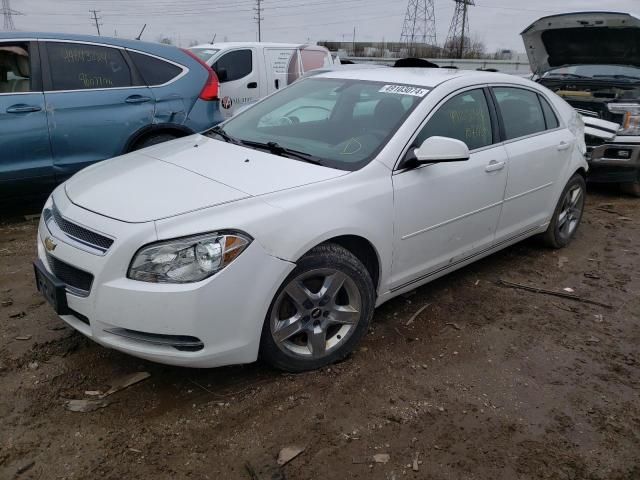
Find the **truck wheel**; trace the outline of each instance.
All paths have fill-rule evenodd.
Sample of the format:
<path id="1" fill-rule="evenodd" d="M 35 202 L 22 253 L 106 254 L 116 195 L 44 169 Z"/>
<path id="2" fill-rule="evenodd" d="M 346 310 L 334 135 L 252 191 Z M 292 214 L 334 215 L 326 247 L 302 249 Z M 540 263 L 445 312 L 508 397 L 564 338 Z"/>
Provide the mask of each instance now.
<path id="1" fill-rule="evenodd" d="M 546 245 L 552 248 L 558 249 L 567 246 L 575 235 L 581 220 L 583 214 L 586 189 L 586 184 L 584 179 L 580 174 L 575 174 L 568 182 L 560 197 L 552 218 L 547 230 L 543 235 L 543 240 Z"/>
<path id="2" fill-rule="evenodd" d="M 620 185 L 621 191 L 626 194 L 637 197 L 640 197 L 640 177 L 637 181 L 633 182 L 624 183 Z"/>
<path id="3" fill-rule="evenodd" d="M 280 287 L 273 300 L 263 326 L 260 349 L 261 358 L 276 368 L 291 372 L 299 372 L 317 369 L 343 359 L 352 351 L 366 333 L 373 314 L 375 302 L 375 288 L 366 267 L 350 252 L 337 244 L 323 244 L 313 249 L 297 262 L 297 266 Z"/>

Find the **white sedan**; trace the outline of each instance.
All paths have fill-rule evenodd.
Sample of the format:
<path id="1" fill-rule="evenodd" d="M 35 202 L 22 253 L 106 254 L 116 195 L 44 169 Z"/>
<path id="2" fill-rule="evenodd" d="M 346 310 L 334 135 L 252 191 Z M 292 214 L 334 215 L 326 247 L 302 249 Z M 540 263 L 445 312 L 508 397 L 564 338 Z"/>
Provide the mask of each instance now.
<path id="1" fill-rule="evenodd" d="M 158 145 L 86 168 L 56 189 L 46 203 L 38 231 L 37 286 L 65 322 L 100 344 L 147 359 L 173 365 L 204 367 L 253 362 L 260 356 L 275 367 L 291 371 L 315 369 L 348 356 L 365 334 L 377 305 L 530 236 L 541 234 L 549 247 L 565 247 L 573 237 L 583 214 L 586 169 L 583 123 L 571 107 L 548 89 L 527 80 L 500 74 L 439 69 L 386 69 L 331 72 L 305 79 L 265 99 L 212 131 Z"/>

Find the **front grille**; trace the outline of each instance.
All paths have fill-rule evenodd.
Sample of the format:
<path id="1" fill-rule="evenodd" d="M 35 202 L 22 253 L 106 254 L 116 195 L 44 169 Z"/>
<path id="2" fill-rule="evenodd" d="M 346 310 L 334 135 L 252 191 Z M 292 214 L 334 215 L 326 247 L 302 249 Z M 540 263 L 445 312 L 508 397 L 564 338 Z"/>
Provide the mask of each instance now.
<path id="1" fill-rule="evenodd" d="M 82 296 L 86 296 L 90 293 L 93 280 L 93 275 L 66 263 L 48 254 L 47 255 L 47 260 L 52 273 L 60 280 L 66 284 L 70 292 Z"/>
<path id="2" fill-rule="evenodd" d="M 60 229 L 63 232 L 74 240 L 84 244 L 98 249 L 105 252 L 110 248 L 114 240 L 105 236 L 92 231 L 74 223 L 64 218 L 60 213 L 55 204 L 54 204 L 49 212 L 45 212 L 45 220 L 52 218 Z"/>

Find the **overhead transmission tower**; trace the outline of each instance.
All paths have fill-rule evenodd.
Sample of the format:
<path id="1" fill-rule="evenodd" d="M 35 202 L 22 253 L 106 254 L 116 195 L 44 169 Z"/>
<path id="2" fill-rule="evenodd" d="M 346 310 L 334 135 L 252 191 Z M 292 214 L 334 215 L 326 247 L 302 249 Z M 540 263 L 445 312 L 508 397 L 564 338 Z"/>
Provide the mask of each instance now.
<path id="1" fill-rule="evenodd" d="M 448 54 L 457 58 L 462 58 L 465 52 L 465 42 L 470 41 L 469 30 L 469 21 L 468 14 L 469 6 L 475 6 L 475 0 L 453 0 L 456 4 L 455 11 L 445 45 Z"/>
<path id="2" fill-rule="evenodd" d="M 437 46 L 436 24 L 434 0 L 409 0 L 407 6 L 401 35 L 400 42 L 406 45 L 410 56 L 416 55 L 416 45 L 429 46 Z"/>
<path id="3" fill-rule="evenodd" d="M 9 31 L 15 30 L 15 25 L 13 19 L 13 15 L 24 15 L 20 12 L 12 9 L 10 4 L 10 0 L 2 0 L 2 5 L 1 12 L 4 17 L 4 30 Z"/>
<path id="4" fill-rule="evenodd" d="M 256 17 L 255 15 L 254 20 L 256 20 L 258 28 L 258 40 L 260 43 L 261 39 L 261 23 L 264 19 L 263 15 L 262 17 L 263 9 L 262 4 L 262 0 L 256 0 L 256 7 L 254 7 L 254 11 L 256 12 Z"/>
<path id="5" fill-rule="evenodd" d="M 96 27 L 98 36 L 102 35 L 101 34 L 100 29 L 101 23 L 98 22 L 102 18 L 98 16 L 99 10 L 89 10 L 92 14 L 91 20 L 94 22 L 95 26 Z"/>

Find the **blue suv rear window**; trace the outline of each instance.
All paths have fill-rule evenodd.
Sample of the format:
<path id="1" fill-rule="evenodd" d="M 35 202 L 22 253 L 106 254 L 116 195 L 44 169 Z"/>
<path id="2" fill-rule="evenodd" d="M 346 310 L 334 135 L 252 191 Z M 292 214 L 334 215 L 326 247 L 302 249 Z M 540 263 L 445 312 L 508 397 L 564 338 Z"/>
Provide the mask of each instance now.
<path id="1" fill-rule="evenodd" d="M 47 46 L 52 85 L 54 90 L 77 90 L 128 87 L 133 84 L 130 70 L 120 50 L 113 48 L 92 45 L 60 42 L 49 42 Z"/>

